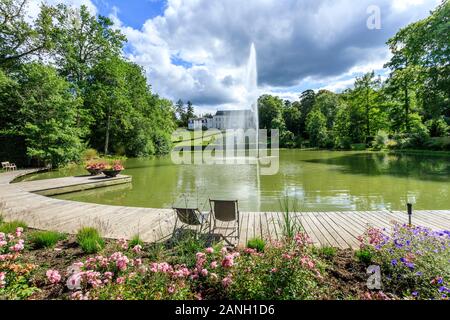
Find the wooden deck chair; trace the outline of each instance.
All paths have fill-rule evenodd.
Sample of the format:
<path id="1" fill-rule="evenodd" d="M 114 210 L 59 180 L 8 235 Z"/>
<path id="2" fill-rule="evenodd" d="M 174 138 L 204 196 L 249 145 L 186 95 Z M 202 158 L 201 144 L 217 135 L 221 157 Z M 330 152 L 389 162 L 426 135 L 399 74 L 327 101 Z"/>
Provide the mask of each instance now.
<path id="1" fill-rule="evenodd" d="M 209 219 L 209 214 L 205 214 L 200 212 L 199 208 L 173 208 L 177 216 L 174 228 L 174 231 L 176 231 L 179 220 L 183 224 L 185 229 L 188 226 L 193 226 L 197 227 L 197 230 L 200 234 L 204 229 L 206 227 L 210 227 Z"/>
<path id="2" fill-rule="evenodd" d="M 213 220 L 212 228 L 212 232 L 217 229 L 218 230 L 225 230 L 225 233 L 221 233 L 221 234 L 225 241 L 230 245 L 236 245 L 239 243 L 240 229 L 240 225 L 238 204 L 237 200 L 230 201 L 226 200 L 211 200 L 210 198 L 211 216 Z M 221 226 L 217 226 L 217 221 L 228 223 L 225 227 L 221 222 Z M 236 243 L 234 244 L 229 240 L 230 238 L 236 240 Z M 226 230 L 230 230 L 232 232 L 226 232 Z"/>

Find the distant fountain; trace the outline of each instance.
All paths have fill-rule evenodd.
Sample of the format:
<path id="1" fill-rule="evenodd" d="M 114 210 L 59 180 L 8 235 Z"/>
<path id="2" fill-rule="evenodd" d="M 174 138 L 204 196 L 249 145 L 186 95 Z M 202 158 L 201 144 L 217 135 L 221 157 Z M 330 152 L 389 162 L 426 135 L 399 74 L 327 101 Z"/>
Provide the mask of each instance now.
<path id="1" fill-rule="evenodd" d="M 246 79 L 247 99 L 247 105 L 250 106 L 253 113 L 253 118 L 255 127 L 256 135 L 256 153 L 259 158 L 259 123 L 258 100 L 258 76 L 257 63 L 256 50 L 253 42 L 251 45 L 249 57 L 247 65 Z"/>

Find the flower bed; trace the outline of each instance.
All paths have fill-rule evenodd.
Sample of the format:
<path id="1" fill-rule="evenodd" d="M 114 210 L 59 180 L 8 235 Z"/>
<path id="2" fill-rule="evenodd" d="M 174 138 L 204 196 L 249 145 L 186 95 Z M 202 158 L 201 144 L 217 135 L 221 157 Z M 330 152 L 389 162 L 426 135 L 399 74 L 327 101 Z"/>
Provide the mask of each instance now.
<path id="1" fill-rule="evenodd" d="M 396 295 L 408 298 L 437 299 L 448 299 L 450 292 L 450 231 L 433 231 L 424 227 L 394 224 L 392 233 L 388 236 L 384 230 L 371 228 L 360 238 L 362 251 L 366 251 L 371 259 L 371 263 L 380 265 L 382 270 L 382 278 L 385 288 Z"/>
<path id="2" fill-rule="evenodd" d="M 425 228 L 395 225 L 392 235 L 385 235 L 383 230 L 370 229 L 361 238 L 361 251 L 367 251 L 371 261 L 358 262 L 352 250 L 320 249 L 312 247 L 307 236 L 300 233 L 293 239 L 267 243 L 261 251 L 249 248 L 228 249 L 219 243 L 208 248 L 203 241 L 191 239 L 155 245 L 131 243 L 123 239 L 118 241 L 106 240 L 106 246 L 95 254 L 84 254 L 76 244 L 76 238 L 72 235 L 58 242 L 55 248 L 34 250 L 27 234 L 33 231 L 18 228 L 14 234 L 0 234 L 0 299 L 169 299 L 173 300 L 184 299 L 355 299 L 448 299 L 449 263 L 449 232 L 433 232 Z M 366 268 L 368 263 L 381 265 L 383 285 L 382 291 L 369 291 L 366 286 L 367 277 Z"/>

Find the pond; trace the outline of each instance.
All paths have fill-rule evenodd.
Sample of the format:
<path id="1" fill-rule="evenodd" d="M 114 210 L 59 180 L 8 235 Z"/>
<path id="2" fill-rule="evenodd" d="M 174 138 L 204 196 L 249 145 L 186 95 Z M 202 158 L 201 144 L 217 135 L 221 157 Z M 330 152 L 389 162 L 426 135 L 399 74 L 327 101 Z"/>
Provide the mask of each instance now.
<path id="1" fill-rule="evenodd" d="M 363 211 L 384 209 L 405 210 L 407 201 L 414 201 L 414 209 L 431 210 L 450 209 L 450 162 L 448 157 L 441 157 L 410 155 L 397 155 L 367 152 L 309 151 L 297 150 L 280 150 L 280 168 L 278 174 L 271 176 L 259 176 L 256 165 L 174 165 L 169 157 L 146 159 L 129 159 L 125 162 L 126 170 L 122 173 L 133 176 L 132 184 L 68 194 L 56 197 L 62 199 L 103 204 L 142 207 L 167 208 L 177 205 L 197 206 L 202 209 L 208 209 L 208 199 L 238 199 L 241 211 L 279 211 L 288 198 L 290 207 L 305 211 L 336 211 L 359 210 Z M 26 180 L 42 179 L 87 174 L 83 167 L 78 167 L 30 176 Z"/>

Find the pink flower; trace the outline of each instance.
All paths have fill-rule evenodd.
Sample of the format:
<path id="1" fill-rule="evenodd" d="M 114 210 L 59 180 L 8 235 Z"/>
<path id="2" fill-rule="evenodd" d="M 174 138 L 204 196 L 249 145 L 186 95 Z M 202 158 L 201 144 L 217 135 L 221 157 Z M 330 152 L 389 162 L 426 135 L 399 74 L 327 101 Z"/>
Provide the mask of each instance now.
<path id="1" fill-rule="evenodd" d="M 224 256 L 225 255 L 228 253 L 228 249 L 226 247 L 222 247 L 221 252 Z"/>
<path id="2" fill-rule="evenodd" d="M 234 264 L 234 256 L 232 255 L 229 255 L 225 256 L 225 257 L 222 262 L 222 266 L 225 268 L 229 268 L 233 266 Z"/>
<path id="3" fill-rule="evenodd" d="M 133 266 L 138 267 L 142 265 L 142 259 L 138 258 L 137 258 L 133 260 Z"/>
<path id="4" fill-rule="evenodd" d="M 243 251 L 248 254 L 252 254 L 256 253 L 256 250 L 251 248 L 247 248 Z"/>
<path id="5" fill-rule="evenodd" d="M 19 252 L 23 250 L 24 248 L 24 240 L 20 239 L 18 243 L 13 246 L 9 247 L 10 251 Z"/>
<path id="6" fill-rule="evenodd" d="M 202 269 L 201 272 L 202 275 L 206 277 L 208 274 L 208 270 L 206 269 Z"/>
<path id="7" fill-rule="evenodd" d="M 206 253 L 210 254 L 214 253 L 214 249 L 211 247 L 210 247 L 205 250 L 206 252 Z"/>
<path id="8" fill-rule="evenodd" d="M 113 253 L 110 258 L 111 260 L 116 262 L 116 266 L 119 270 L 123 271 L 127 269 L 127 264 L 128 266 L 129 261 L 128 257 L 124 255 L 120 252 L 115 252 L 117 253 Z"/>
<path id="9" fill-rule="evenodd" d="M 231 275 L 230 273 L 228 276 L 222 279 L 222 284 L 225 288 L 229 286 L 232 282 Z"/>
<path id="10" fill-rule="evenodd" d="M 218 265 L 218 262 L 216 261 L 212 261 L 214 262 L 211 262 L 210 266 L 212 269 L 216 269 Z"/>
<path id="11" fill-rule="evenodd" d="M 59 283 L 61 281 L 61 277 L 60 273 L 56 270 L 48 270 L 46 273 L 47 279 L 48 279 L 50 283 L 55 284 Z"/>
<path id="12" fill-rule="evenodd" d="M 0 288 L 4 288 L 6 284 L 5 278 L 6 280 L 6 273 L 4 272 L 0 272 Z"/>
<path id="13" fill-rule="evenodd" d="M 23 232 L 23 228 L 21 227 L 17 227 L 16 230 L 16 237 L 20 238 L 21 237 Z"/>
<path id="14" fill-rule="evenodd" d="M 129 249 L 128 248 L 128 241 L 126 239 L 122 238 L 118 240 L 118 243 L 121 248 L 125 250 Z"/>
<path id="15" fill-rule="evenodd" d="M 5 261 L 12 260 L 16 257 L 14 255 L 10 254 L 3 254 L 5 255 L 0 255 L 0 261 Z"/>
<path id="16" fill-rule="evenodd" d="M 116 283 L 119 284 L 123 284 L 125 281 L 125 277 L 119 277 L 116 279 Z"/>
<path id="17" fill-rule="evenodd" d="M 275 273 L 279 271 L 278 270 L 277 268 L 272 268 L 271 271 L 271 273 Z"/>
<path id="18" fill-rule="evenodd" d="M 78 292 L 74 292 L 71 296 L 71 299 L 74 300 L 89 300 L 89 292 L 87 292 L 84 296 L 82 292 L 83 291 L 76 291 Z"/>
<path id="19" fill-rule="evenodd" d="M 6 237 L 5 233 L 1 232 L 0 233 L 0 241 L 2 241 L 6 239 Z"/>
<path id="20" fill-rule="evenodd" d="M 168 288 L 168 293 L 171 294 L 175 293 L 175 287 L 172 285 L 171 284 Z"/>
<path id="21" fill-rule="evenodd" d="M 300 261 L 302 265 L 302 266 L 306 267 L 310 269 L 312 269 L 316 266 L 315 265 L 314 261 L 310 258 L 306 256 L 303 256 L 300 260 Z"/>
<path id="22" fill-rule="evenodd" d="M 151 266 L 150 271 L 155 273 L 159 272 L 166 273 L 170 272 L 174 269 L 166 262 L 162 262 L 164 263 L 152 263 Z"/>
<path id="23" fill-rule="evenodd" d="M 1 240 L 0 241 L 0 248 L 1 248 L 7 245 L 9 243 L 7 241 Z"/>
<path id="24" fill-rule="evenodd" d="M 66 283 L 67 286 L 69 290 L 80 290 L 81 288 L 81 282 L 83 273 L 81 272 L 77 272 L 79 273 L 75 273 L 69 277 Z"/>
<path id="25" fill-rule="evenodd" d="M 290 260 L 292 259 L 292 256 L 288 254 L 284 253 L 283 255 L 282 253 L 282 257 L 285 259 Z"/>
<path id="26" fill-rule="evenodd" d="M 132 250 L 136 253 L 140 253 L 142 249 L 142 246 L 141 245 L 138 245 L 134 246 Z"/>

